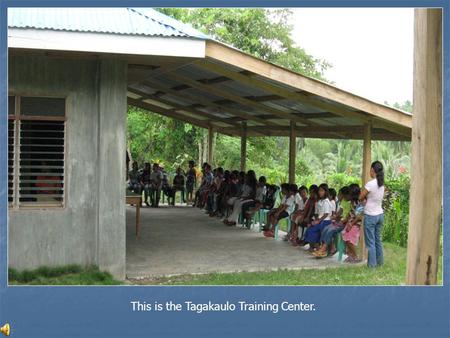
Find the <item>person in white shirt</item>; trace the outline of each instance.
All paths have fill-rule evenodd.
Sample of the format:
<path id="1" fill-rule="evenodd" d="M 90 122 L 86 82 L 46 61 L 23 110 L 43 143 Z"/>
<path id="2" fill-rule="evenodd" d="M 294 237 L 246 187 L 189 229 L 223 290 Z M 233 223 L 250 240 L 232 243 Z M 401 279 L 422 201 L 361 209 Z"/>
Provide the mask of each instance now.
<path id="1" fill-rule="evenodd" d="M 267 191 L 267 185 L 266 187 L 267 182 L 266 177 L 260 175 L 256 189 L 255 199 L 242 205 L 242 213 L 244 217 L 247 228 L 250 228 L 253 215 L 260 209 L 264 202 L 266 197 Z"/>
<path id="2" fill-rule="evenodd" d="M 301 186 L 298 191 L 295 195 L 295 207 L 294 211 L 290 214 L 291 222 L 291 231 L 283 238 L 285 242 L 286 241 L 293 240 L 298 237 L 298 227 L 296 221 L 299 217 L 303 215 L 305 209 L 305 205 L 308 199 L 308 190 L 305 186 Z"/>
<path id="3" fill-rule="evenodd" d="M 384 215 L 382 205 L 385 190 L 384 183 L 384 171 L 382 163 L 378 161 L 372 163 L 370 171 L 371 180 L 367 182 L 360 196 L 360 201 L 365 201 L 364 212 L 364 225 L 365 243 L 368 253 L 368 257 L 367 266 L 371 268 L 383 265 L 384 261 L 381 233 L 383 225 Z"/>
<path id="4" fill-rule="evenodd" d="M 336 196 L 337 194 L 335 189 L 331 188 L 329 190 L 329 199 L 332 206 L 332 216 L 334 216 L 337 210 Z"/>
<path id="5" fill-rule="evenodd" d="M 294 184 L 289 184 L 285 183 L 281 185 L 281 191 L 283 196 L 281 202 L 280 206 L 276 208 L 271 210 L 268 215 L 268 229 L 264 231 L 264 237 L 274 237 L 274 232 L 275 226 L 280 220 L 284 218 L 289 217 L 292 212 L 295 205 L 295 195 L 297 191 L 297 186 Z"/>
<path id="6" fill-rule="evenodd" d="M 331 223 L 332 210 L 332 206 L 329 197 L 329 189 L 327 183 L 322 183 L 319 187 L 319 198 L 316 204 L 316 208 L 315 212 L 316 216 L 314 221 L 311 222 L 311 224 L 305 232 L 304 239 L 301 244 L 304 245 L 309 243 L 311 252 L 316 247 L 320 241 L 320 238 L 322 230 Z"/>

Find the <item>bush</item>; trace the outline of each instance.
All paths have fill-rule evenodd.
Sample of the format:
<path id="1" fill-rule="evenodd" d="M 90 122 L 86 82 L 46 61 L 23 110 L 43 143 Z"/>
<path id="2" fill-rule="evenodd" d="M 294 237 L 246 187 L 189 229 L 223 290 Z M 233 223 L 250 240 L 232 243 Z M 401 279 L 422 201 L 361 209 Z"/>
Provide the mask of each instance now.
<path id="1" fill-rule="evenodd" d="M 385 185 L 387 190 L 386 197 L 383 203 L 384 214 L 385 216 L 383 231 L 382 235 L 384 240 L 401 246 L 406 248 L 408 236 L 409 216 L 409 202 L 410 180 L 408 176 L 404 175 L 397 179 L 387 180 Z"/>
<path id="2" fill-rule="evenodd" d="M 361 184 L 361 180 L 359 177 L 348 175 L 344 173 L 335 173 L 327 176 L 326 181 L 326 182 L 330 188 L 333 188 L 337 191 L 341 188 L 349 185 L 355 183 L 360 185 Z"/>

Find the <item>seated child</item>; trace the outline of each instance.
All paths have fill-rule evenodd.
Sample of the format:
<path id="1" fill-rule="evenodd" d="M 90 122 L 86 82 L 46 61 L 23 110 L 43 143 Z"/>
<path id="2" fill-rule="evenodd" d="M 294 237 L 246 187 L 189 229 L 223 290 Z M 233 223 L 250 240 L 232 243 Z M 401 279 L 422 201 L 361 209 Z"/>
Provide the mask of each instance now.
<path id="1" fill-rule="evenodd" d="M 290 216 L 291 220 L 291 228 L 290 230 L 283 239 L 285 241 L 289 241 L 293 235 L 293 231 L 294 229 L 292 226 L 292 221 L 298 217 L 299 216 L 303 214 L 305 207 L 305 202 L 306 204 L 308 198 L 307 193 L 307 189 L 305 186 L 301 186 L 298 191 L 295 195 L 295 206 L 294 210 Z M 298 231 L 298 226 L 297 229 Z"/>
<path id="2" fill-rule="evenodd" d="M 138 164 L 135 160 L 132 165 L 132 169 L 128 174 L 129 178 L 128 187 L 129 190 L 135 192 L 136 194 L 140 194 L 142 193 L 141 178 L 141 174 L 138 167 Z"/>
<path id="3" fill-rule="evenodd" d="M 219 168 L 218 173 L 220 176 L 216 179 L 215 183 L 215 187 L 213 195 L 213 200 L 209 210 L 209 216 L 212 217 L 220 215 L 220 210 L 221 202 L 228 185 L 230 182 L 230 171 L 228 170 L 223 171 L 223 168 Z"/>
<path id="4" fill-rule="evenodd" d="M 215 208 L 215 203 L 217 199 L 217 194 L 223 182 L 224 171 L 222 167 L 218 167 L 220 168 L 215 169 L 215 173 L 213 181 L 209 192 L 206 199 L 206 203 L 205 210 L 206 208 L 206 213 L 211 215 L 214 212 Z"/>
<path id="5" fill-rule="evenodd" d="M 315 207 L 316 203 L 318 199 L 318 186 L 313 184 L 309 189 L 309 197 L 307 198 L 303 212 L 299 212 L 292 215 L 291 220 L 291 236 L 290 241 L 293 246 L 297 246 L 302 243 L 304 230 L 307 225 L 310 224 L 314 215 Z M 302 235 L 300 240 L 298 237 L 298 227 L 302 227 Z M 306 195 L 306 189 L 304 193 Z"/>
<path id="6" fill-rule="evenodd" d="M 332 188 L 330 188 L 329 191 L 329 199 L 331 203 L 332 207 L 332 215 L 334 215 L 336 213 L 337 209 L 336 194 L 336 190 Z"/>
<path id="7" fill-rule="evenodd" d="M 359 192 L 357 192 L 352 195 L 351 196 L 349 187 L 342 187 L 339 192 L 339 210 L 332 217 L 332 223 L 325 228 L 322 232 L 320 240 L 321 244 L 320 248 L 314 252 L 315 257 L 321 258 L 334 255 L 336 251 L 334 243 L 334 237 L 344 229 L 346 224 L 350 218 L 351 201 L 355 199 L 357 200 L 359 196 Z"/>
<path id="8" fill-rule="evenodd" d="M 274 237 L 275 226 L 280 220 L 284 218 L 289 217 L 292 212 L 294 206 L 295 200 L 295 195 L 298 189 L 295 184 L 289 184 L 285 183 L 281 185 L 281 192 L 283 196 L 281 202 L 280 206 L 271 210 L 268 215 L 268 229 L 264 231 L 264 237 Z"/>
<path id="9" fill-rule="evenodd" d="M 185 198 L 185 177 L 180 167 L 178 167 L 176 171 L 176 175 L 174 176 L 172 190 L 172 195 L 173 193 L 172 200 L 172 205 L 176 204 L 175 203 L 175 195 L 177 191 L 181 191 L 181 198 L 183 203 L 186 203 Z"/>
<path id="10" fill-rule="evenodd" d="M 251 220 L 254 214 L 250 213 L 250 209 L 255 210 L 257 206 L 261 206 L 264 202 L 266 195 L 267 191 L 266 182 L 266 177 L 262 176 L 258 178 L 258 183 L 256 187 L 256 192 L 254 200 L 251 201 L 243 204 L 242 207 L 242 212 L 244 216 L 247 229 L 248 227 L 249 229 Z"/>
<path id="11" fill-rule="evenodd" d="M 188 203 L 193 201 L 193 192 L 196 185 L 197 174 L 195 166 L 195 162 L 191 159 L 189 162 L 189 167 L 187 172 L 186 181 L 186 191 Z"/>
<path id="12" fill-rule="evenodd" d="M 329 199 L 329 191 L 327 183 L 322 183 L 319 187 L 318 201 L 316 202 L 315 213 L 315 219 L 308 226 L 305 232 L 304 240 L 301 245 L 309 244 L 309 251 L 312 252 L 317 246 L 320 241 L 320 238 L 322 230 L 331 223 L 332 207 L 331 203 Z"/>
<path id="13" fill-rule="evenodd" d="M 238 197 L 240 193 L 239 179 L 238 174 L 239 176 L 239 171 L 233 171 L 230 175 L 230 179 L 226 184 L 224 188 L 220 202 L 218 205 L 218 215 L 223 216 L 227 213 L 227 211 L 234 202 Z"/>
<path id="14" fill-rule="evenodd" d="M 358 245 L 360 233 L 360 229 L 364 211 L 364 206 L 358 201 L 354 201 L 352 204 L 352 215 L 351 219 L 347 222 L 346 226 L 342 233 L 342 237 L 345 243 L 347 257 L 345 261 L 347 263 L 358 263 L 362 261 L 358 256 L 356 250 L 356 246 Z"/>
<path id="15" fill-rule="evenodd" d="M 241 213 L 243 204 L 253 201 L 255 197 L 257 184 L 255 172 L 253 170 L 249 170 L 245 176 L 244 181 L 243 188 L 239 197 L 234 200 L 231 214 L 226 218 L 225 217 L 224 223 L 229 226 L 237 225 L 239 217 Z"/>

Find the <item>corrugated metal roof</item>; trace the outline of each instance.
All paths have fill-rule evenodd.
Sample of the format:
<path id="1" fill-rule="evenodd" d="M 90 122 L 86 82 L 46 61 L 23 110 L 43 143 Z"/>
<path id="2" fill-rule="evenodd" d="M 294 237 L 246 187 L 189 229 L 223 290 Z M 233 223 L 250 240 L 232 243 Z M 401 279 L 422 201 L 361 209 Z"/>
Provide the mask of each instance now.
<path id="1" fill-rule="evenodd" d="M 8 8 L 8 27 L 13 28 L 25 28 L 67 31 L 89 32 L 114 34 L 156 36 L 171 37 L 186 37 L 204 39 L 208 39 L 208 36 L 188 25 L 173 19 L 151 8 Z"/>

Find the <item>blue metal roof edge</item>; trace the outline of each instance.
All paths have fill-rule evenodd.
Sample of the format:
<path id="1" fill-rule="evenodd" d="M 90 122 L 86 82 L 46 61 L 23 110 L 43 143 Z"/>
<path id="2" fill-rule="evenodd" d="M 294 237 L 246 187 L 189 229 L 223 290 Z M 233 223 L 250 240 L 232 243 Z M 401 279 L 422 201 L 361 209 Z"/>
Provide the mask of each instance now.
<path id="1" fill-rule="evenodd" d="M 191 26 L 164 14 L 152 8 L 138 8 L 134 7 L 129 9 L 139 14 L 144 16 L 149 19 L 157 22 L 162 25 L 170 27 L 190 37 L 202 39 L 207 39 L 212 40 L 211 37 L 196 29 Z"/>

